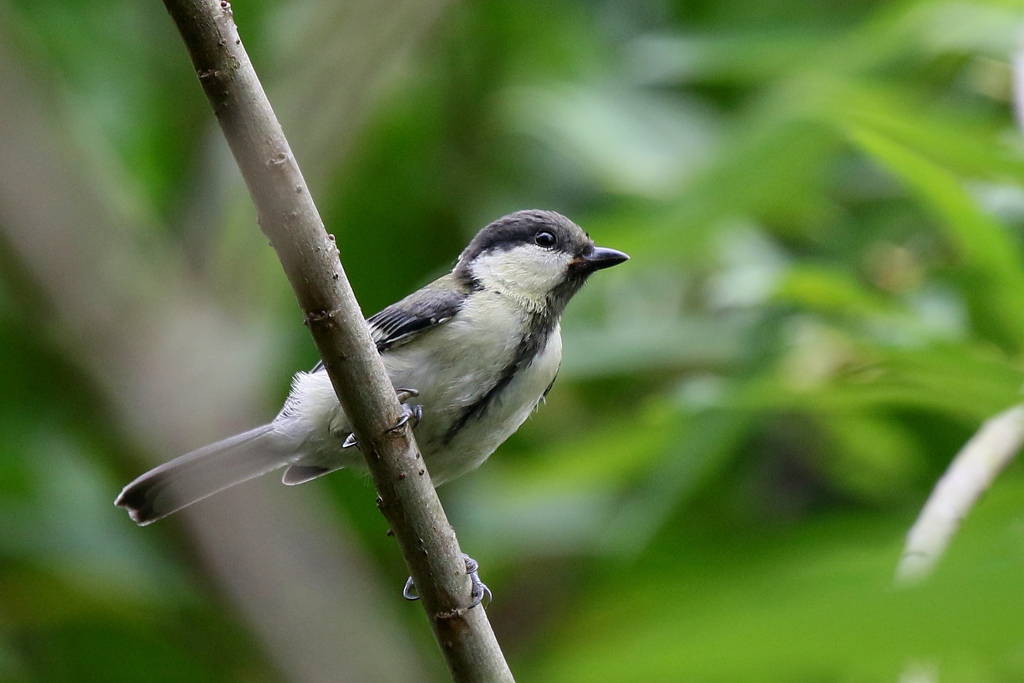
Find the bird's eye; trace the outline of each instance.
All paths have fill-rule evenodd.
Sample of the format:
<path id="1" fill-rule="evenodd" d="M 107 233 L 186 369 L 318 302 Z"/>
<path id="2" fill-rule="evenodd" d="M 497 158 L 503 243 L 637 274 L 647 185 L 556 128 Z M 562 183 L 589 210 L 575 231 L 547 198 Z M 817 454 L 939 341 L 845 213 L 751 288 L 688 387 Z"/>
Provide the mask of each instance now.
<path id="1" fill-rule="evenodd" d="M 552 233 L 547 231 L 541 231 L 535 237 L 535 241 L 538 246 L 545 248 L 549 248 L 555 245 L 556 239 Z"/>

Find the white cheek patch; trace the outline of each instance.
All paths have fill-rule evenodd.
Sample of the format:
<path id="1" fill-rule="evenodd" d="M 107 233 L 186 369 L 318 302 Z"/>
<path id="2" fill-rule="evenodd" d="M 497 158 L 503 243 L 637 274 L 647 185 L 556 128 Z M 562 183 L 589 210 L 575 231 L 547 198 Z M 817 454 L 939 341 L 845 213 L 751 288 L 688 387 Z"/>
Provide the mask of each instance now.
<path id="1" fill-rule="evenodd" d="M 479 255 L 474 261 L 471 267 L 472 274 L 485 288 L 500 291 L 520 298 L 538 301 L 544 299 L 549 292 L 563 281 L 571 256 L 561 251 L 554 251 L 531 245 L 522 245 L 509 250 L 499 250 Z"/>

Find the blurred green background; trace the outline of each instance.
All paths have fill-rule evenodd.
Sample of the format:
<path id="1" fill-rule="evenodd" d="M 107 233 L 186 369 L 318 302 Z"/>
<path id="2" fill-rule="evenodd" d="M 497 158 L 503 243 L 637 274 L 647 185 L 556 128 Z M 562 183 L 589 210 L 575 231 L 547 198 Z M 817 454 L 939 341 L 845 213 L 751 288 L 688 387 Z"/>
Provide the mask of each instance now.
<path id="1" fill-rule="evenodd" d="M 631 262 L 594 278 L 566 313 L 564 368 L 546 404 L 481 470 L 440 490 L 464 548 L 478 559 L 496 598 L 488 611 L 518 680 L 550 683 L 622 681 L 797 682 L 1024 681 L 1024 469 L 1012 465 L 972 512 L 932 581 L 909 590 L 891 588 L 903 538 L 937 477 L 984 419 L 1019 401 L 1024 375 L 1024 145 L 1012 118 L 1010 60 L 1024 16 L 1021 2 L 683 0 L 237 0 L 235 17 L 368 315 L 446 270 L 478 227 L 513 209 L 546 207 L 568 214 L 604 245 L 628 251 Z M 111 502 L 122 485 L 148 467 L 273 417 L 295 371 L 313 366 L 316 354 L 170 20 L 157 0 L 1 0 L 0 34 L 0 681 L 443 681 L 447 677 L 420 607 L 399 598 L 405 571 L 366 479 L 344 472 L 289 490 L 270 476 L 148 528 L 138 529 Z"/>

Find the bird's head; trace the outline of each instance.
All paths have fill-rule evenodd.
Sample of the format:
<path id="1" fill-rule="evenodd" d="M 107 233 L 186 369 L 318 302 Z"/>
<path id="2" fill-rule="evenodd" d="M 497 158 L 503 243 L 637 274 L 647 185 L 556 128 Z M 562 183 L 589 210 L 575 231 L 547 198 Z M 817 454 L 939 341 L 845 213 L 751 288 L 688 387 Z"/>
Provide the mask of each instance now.
<path id="1" fill-rule="evenodd" d="M 620 251 L 596 246 L 589 236 L 575 223 L 558 213 L 539 210 L 525 210 L 508 215 L 493 222 L 480 230 L 461 255 L 454 271 L 458 278 L 476 288 L 501 292 L 535 309 L 546 308 L 559 313 L 592 273 L 625 262 L 629 257 Z"/>

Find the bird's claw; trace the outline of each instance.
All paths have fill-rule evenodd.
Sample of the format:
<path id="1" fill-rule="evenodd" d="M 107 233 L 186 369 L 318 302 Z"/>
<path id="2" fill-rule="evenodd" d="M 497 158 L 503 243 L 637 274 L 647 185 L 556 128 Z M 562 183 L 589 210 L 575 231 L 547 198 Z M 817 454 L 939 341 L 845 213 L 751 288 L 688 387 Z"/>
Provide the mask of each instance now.
<path id="1" fill-rule="evenodd" d="M 419 600 L 420 596 L 416 595 L 414 581 L 410 575 L 407 580 L 402 592 L 404 599 L 411 601 Z"/>
<path id="2" fill-rule="evenodd" d="M 486 598 L 485 608 L 489 605 L 493 598 L 491 591 L 481 580 L 478 573 L 479 567 L 478 562 L 464 553 L 464 559 L 466 564 L 467 572 L 470 578 L 472 587 L 471 594 L 471 602 L 467 609 L 471 609 L 479 605 Z"/>
<path id="3" fill-rule="evenodd" d="M 388 429 L 387 432 L 393 434 L 398 432 L 412 419 L 412 428 L 415 429 L 421 421 L 423 414 L 423 409 L 421 405 L 410 406 L 405 402 L 401 403 L 403 413 L 395 425 Z M 409 391 L 407 390 L 399 390 L 402 391 Z"/>
<path id="4" fill-rule="evenodd" d="M 478 573 L 479 569 L 479 565 L 477 561 L 465 554 L 463 554 L 466 567 L 466 572 L 471 581 L 471 599 L 470 603 L 466 609 L 471 609 L 477 606 L 486 598 L 485 608 L 489 605 L 493 597 L 491 591 L 481 580 Z M 411 576 L 407 580 L 402 593 L 404 598 L 411 601 L 420 599 L 415 590 L 415 586 Z"/>

